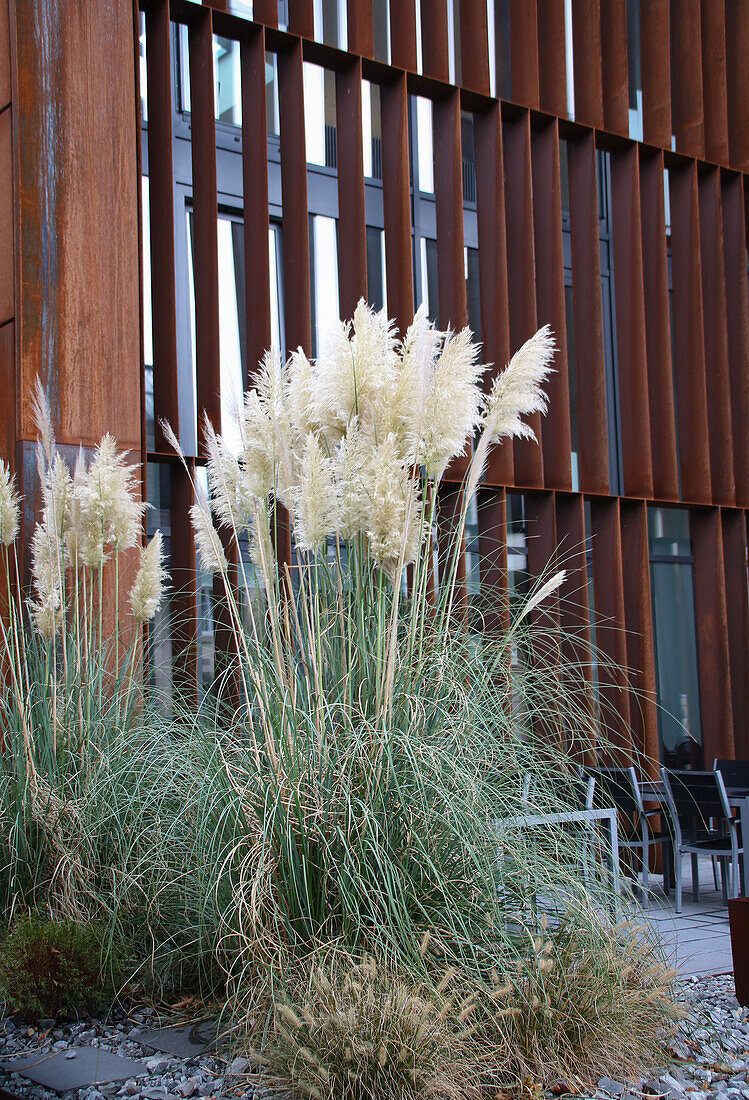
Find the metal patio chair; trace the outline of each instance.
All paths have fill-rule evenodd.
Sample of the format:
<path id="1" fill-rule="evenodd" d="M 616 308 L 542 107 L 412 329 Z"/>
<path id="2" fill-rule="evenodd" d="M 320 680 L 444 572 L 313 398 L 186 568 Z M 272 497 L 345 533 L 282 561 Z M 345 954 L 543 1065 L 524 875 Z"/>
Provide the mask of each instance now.
<path id="1" fill-rule="evenodd" d="M 643 907 L 647 909 L 649 902 L 649 859 L 651 847 L 663 844 L 664 887 L 668 890 L 670 857 L 672 848 L 670 832 L 654 831 L 652 819 L 660 815 L 661 810 L 645 811 L 635 768 L 631 767 L 600 767 L 588 769 L 588 774 L 595 779 L 595 805 L 615 807 L 620 816 L 619 848 L 640 852 L 642 877 L 641 898 Z"/>
<path id="2" fill-rule="evenodd" d="M 676 895 L 676 913 L 682 911 L 682 883 L 681 858 L 683 854 L 691 855 L 693 896 L 695 901 L 699 901 L 699 873 L 698 860 L 700 856 L 716 857 L 721 867 L 724 900 L 738 896 L 740 873 L 739 855 L 743 853 L 743 844 L 738 823 L 732 816 L 722 775 L 719 771 L 674 771 L 662 767 L 661 772 L 668 806 L 674 829 L 674 860 Z"/>

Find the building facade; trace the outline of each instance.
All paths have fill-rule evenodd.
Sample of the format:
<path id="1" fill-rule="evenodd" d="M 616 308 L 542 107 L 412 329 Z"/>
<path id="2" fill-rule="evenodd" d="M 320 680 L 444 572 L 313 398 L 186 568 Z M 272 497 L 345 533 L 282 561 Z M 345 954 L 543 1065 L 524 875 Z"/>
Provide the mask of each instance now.
<path id="1" fill-rule="evenodd" d="M 164 687 L 179 677 L 197 687 L 207 684 L 225 636 L 209 578 L 198 571 L 189 523 L 190 484 L 158 426 L 167 417 L 201 477 L 200 416 L 231 432 L 230 410 L 267 345 L 314 352 L 329 318 L 350 316 L 360 295 L 405 325 L 421 301 L 441 327 L 471 325 L 494 373 L 538 326 L 550 323 L 559 345 L 548 416 L 533 423 L 541 446 L 519 440 L 494 454 L 465 545 L 465 585 L 475 608 L 488 585 L 519 591 L 548 567 L 568 568 L 566 590 L 545 621 L 584 668 L 593 706 L 604 708 L 622 751 L 674 764 L 709 764 L 714 756 L 749 757 L 749 609 L 747 577 L 747 510 L 749 506 L 749 306 L 746 199 L 749 165 L 749 0 L 205 0 L 0 0 L 0 452 L 13 463 L 26 496 L 26 523 L 33 522 L 32 383 L 39 373 L 53 398 L 61 443 L 91 445 L 107 430 L 143 462 L 150 523 L 167 534 L 175 588 L 169 612 L 155 628 L 153 677 Z M 458 467 L 444 488 L 445 514 L 460 487 Z"/>

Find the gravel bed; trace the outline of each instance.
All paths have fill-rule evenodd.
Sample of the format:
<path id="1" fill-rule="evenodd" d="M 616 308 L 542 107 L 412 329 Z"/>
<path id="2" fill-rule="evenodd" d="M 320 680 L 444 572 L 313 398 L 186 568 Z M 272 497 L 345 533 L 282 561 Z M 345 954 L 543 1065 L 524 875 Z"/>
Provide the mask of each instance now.
<path id="1" fill-rule="evenodd" d="M 97 1019 L 63 1023 L 45 1021 L 34 1027 L 13 1019 L 0 1019 L 0 1059 L 38 1052 L 71 1050 L 77 1046 L 91 1046 L 146 1063 L 149 1076 L 57 1093 L 34 1084 L 16 1074 L 0 1074 L 0 1086 L 31 1100 L 110 1100 L 118 1096 L 128 1100 L 214 1100 L 224 1097 L 240 1100 L 263 1100 L 270 1095 L 253 1080 L 252 1067 L 245 1058 L 211 1053 L 185 1058 L 155 1052 L 139 1044 L 134 1037 L 143 1027 L 163 1025 L 171 1021 L 157 1020 L 152 1009 L 145 1008 L 126 1014 L 116 1009 L 107 1020 Z M 732 974 L 688 979 L 679 981 L 679 998 L 686 1012 L 668 1048 L 669 1062 L 639 1081 L 601 1078 L 595 1091 L 587 1094 L 593 1100 L 640 1100 L 659 1096 L 669 1100 L 749 1100 L 749 1010 L 737 1005 Z M 558 1097 L 569 1091 L 562 1081 L 546 1095 Z"/>
<path id="2" fill-rule="evenodd" d="M 117 1096 L 130 1100 L 198 1100 L 230 1097 L 239 1100 L 262 1100 L 268 1094 L 253 1081 L 248 1059 L 208 1052 L 185 1058 L 155 1051 L 138 1043 L 134 1036 L 144 1028 L 184 1022 L 158 1019 L 153 1009 L 143 1008 L 128 1014 L 115 1009 L 107 1019 L 88 1019 L 65 1023 L 48 1020 L 34 1026 L 10 1018 L 0 1019 L 0 1059 L 24 1055 L 62 1051 L 73 1051 L 75 1047 L 92 1046 L 117 1055 L 145 1063 L 149 1075 L 135 1079 L 114 1081 L 60 1093 L 36 1085 L 18 1074 L 0 1073 L 0 1086 L 15 1094 L 34 1100 L 109 1100 Z"/>

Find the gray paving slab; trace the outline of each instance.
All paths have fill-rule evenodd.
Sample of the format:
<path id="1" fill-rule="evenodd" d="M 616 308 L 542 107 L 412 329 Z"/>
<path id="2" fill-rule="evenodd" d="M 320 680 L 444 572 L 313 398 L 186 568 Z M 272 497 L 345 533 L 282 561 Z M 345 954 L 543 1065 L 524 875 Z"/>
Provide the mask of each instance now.
<path id="1" fill-rule="evenodd" d="M 130 1037 L 140 1044 L 156 1051 L 169 1053 L 179 1057 L 187 1058 L 199 1055 L 205 1051 L 208 1040 L 204 1038 L 194 1024 L 156 1029 L 145 1028 L 135 1033 Z"/>
<path id="2" fill-rule="evenodd" d="M 0 1069 L 7 1074 L 15 1072 L 44 1087 L 60 1092 L 78 1088 L 146 1075 L 149 1069 L 141 1062 L 124 1058 L 96 1047 L 76 1046 L 65 1051 L 36 1054 L 14 1059 L 5 1059 L 0 1062 Z"/>

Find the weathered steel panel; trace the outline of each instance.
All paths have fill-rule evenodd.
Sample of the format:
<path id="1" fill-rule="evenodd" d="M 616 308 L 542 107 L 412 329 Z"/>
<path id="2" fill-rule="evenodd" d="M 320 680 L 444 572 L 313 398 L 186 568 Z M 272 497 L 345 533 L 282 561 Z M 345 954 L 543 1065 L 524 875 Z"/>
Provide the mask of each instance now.
<path id="1" fill-rule="evenodd" d="M 415 5 L 398 0 L 390 0 L 390 9 L 391 65 L 416 72 L 417 62 L 416 11 Z"/>
<path id="2" fill-rule="evenodd" d="M 284 318 L 287 349 L 292 350 L 300 346 L 309 354 L 311 350 L 311 305 L 309 251 L 309 225 L 307 199 L 307 177 L 304 112 L 299 108 L 304 102 L 302 44 L 297 38 L 286 51 L 278 53 L 281 173 L 283 204 L 283 254 Z"/>
<path id="3" fill-rule="evenodd" d="M 640 6 L 640 41 L 643 95 L 643 133 L 645 141 L 666 148 L 671 146 L 671 73 L 668 61 L 670 47 L 669 0 L 648 0 Z"/>
<path id="4" fill-rule="evenodd" d="M 670 11 L 672 102 L 672 128 L 675 138 L 677 151 L 696 157 L 704 157 L 705 134 L 703 106 L 701 27 L 701 0 L 670 0 Z"/>
<path id="5" fill-rule="evenodd" d="M 490 83 L 487 14 L 487 5 L 485 0 L 460 0 L 460 33 L 462 86 L 485 95 L 490 94 Z"/>
<path id="6" fill-rule="evenodd" d="M 347 11 L 348 21 L 347 25 L 349 50 L 353 53 L 372 58 L 373 54 L 373 33 L 372 0 L 347 0 Z"/>
<path id="7" fill-rule="evenodd" d="M 640 170 L 641 228 L 649 401 L 649 412 L 654 495 L 657 500 L 677 500 L 679 496 L 679 480 L 672 361 L 670 306 L 663 167 L 663 154 L 640 156 Z"/>
<path id="8" fill-rule="evenodd" d="M 430 2 L 421 5 L 421 25 L 423 72 L 435 79 L 445 82 L 449 81 L 449 54 L 447 28 L 447 0 L 430 0 Z M 392 0 L 397 4 L 400 0 Z"/>
<path id="9" fill-rule="evenodd" d="M 531 0 L 508 0 L 509 16 L 510 90 L 510 99 L 514 102 L 533 109 L 539 109 L 539 86 L 540 80 L 539 67 L 537 11 L 536 6 Z"/>
<path id="10" fill-rule="evenodd" d="M 633 759 L 630 717 L 630 702 L 627 678 L 627 649 L 620 514 L 619 501 L 615 498 L 594 500 L 591 505 L 593 536 L 593 565 L 596 623 L 596 640 L 599 651 L 598 673 L 600 689 L 601 720 L 607 735 L 613 762 L 628 766 Z"/>
<path id="11" fill-rule="evenodd" d="M 678 429 L 682 498 L 690 502 L 710 503 L 711 498 L 702 289 L 699 216 L 697 188 L 697 165 L 693 162 L 688 167 L 670 170 L 671 247 L 672 251 L 674 346 Z"/>
<path id="12" fill-rule="evenodd" d="M 352 64 L 336 73 L 336 116 L 337 122 L 339 234 L 339 295 L 340 313 L 343 318 L 350 318 L 360 297 L 367 297 L 367 260 L 365 194 L 362 153 L 361 94 L 361 61 L 357 59 Z"/>
<path id="13" fill-rule="evenodd" d="M 10 322 L 0 327 L 0 457 L 13 468 L 15 467 L 16 415 L 15 400 L 16 382 L 15 359 L 15 325 Z"/>
<path id="14" fill-rule="evenodd" d="M 29 400 L 36 375 L 49 387 L 60 441 L 92 443 L 110 429 L 124 447 L 140 451 L 141 407 L 139 292 L 137 141 L 133 19 L 131 0 L 116 0 L 104 5 L 72 5 L 63 0 L 41 0 L 33 4 L 12 0 L 18 93 L 13 106 L 18 173 L 15 201 L 19 226 L 18 285 L 21 289 L 16 320 L 20 353 L 21 435 L 27 439 L 35 436 Z"/>
<path id="15" fill-rule="evenodd" d="M 734 464 L 727 312 L 720 175 L 718 168 L 699 176 L 699 203 L 701 246 L 701 263 L 705 348 L 706 392 L 709 430 L 708 435 L 711 471 L 712 499 L 714 503 L 735 504 Z"/>
<path id="16" fill-rule="evenodd" d="M 628 64 L 627 51 L 626 0 L 606 0 L 601 13 L 602 86 L 603 98 L 603 120 L 605 129 L 618 134 L 628 134 L 629 121 L 628 114 Z"/>
<path id="17" fill-rule="evenodd" d="M 694 562 L 694 590 L 704 759 L 708 766 L 714 757 L 734 758 L 733 715 L 727 605 L 720 510 L 716 508 L 700 508 L 691 511 L 691 531 Z"/>
<path id="18" fill-rule="evenodd" d="M 512 348 L 516 349 L 533 335 L 537 327 L 535 265 L 533 225 L 533 195 L 530 138 L 530 116 L 526 110 L 518 118 L 503 122 L 503 139 L 505 154 L 505 200 L 507 255 L 512 258 L 512 267 L 508 281 L 509 293 L 510 333 Z M 531 440 L 515 440 L 513 445 L 515 484 L 530 488 L 543 488 L 543 460 L 541 447 Z M 539 414 L 534 414 L 527 419 L 540 443 L 542 439 L 541 418 Z"/>
<path id="19" fill-rule="evenodd" d="M 591 133 L 577 141 L 568 143 L 572 273 L 575 328 L 575 348 L 577 379 L 578 422 L 582 427 L 579 440 L 580 486 L 584 492 L 609 493 L 608 443 L 601 290 L 601 279 L 595 139 Z"/>
<path id="20" fill-rule="evenodd" d="M 722 201 L 728 343 L 730 382 L 730 410 L 732 418 L 736 501 L 743 507 L 749 506 L 749 388 L 749 292 L 747 275 L 744 191 L 742 177 L 726 174 L 722 182 Z"/>
<path id="21" fill-rule="evenodd" d="M 648 374 L 641 225 L 640 221 L 641 201 L 639 181 L 639 159 L 636 145 L 630 143 L 621 151 L 611 155 L 611 193 L 613 254 L 614 258 L 619 407 L 624 493 L 629 496 L 650 497 L 653 492 L 650 424 L 648 402 Z"/>
<path id="22" fill-rule="evenodd" d="M 563 117 L 567 117 L 567 97 L 565 35 L 565 7 L 564 0 L 537 0 L 539 87 L 539 98 L 541 110 Z"/>
<path id="23" fill-rule="evenodd" d="M 0 326 L 13 318 L 15 310 L 14 218 L 13 152 L 12 145 L 12 112 L 10 107 L 0 113 Z"/>
<path id="24" fill-rule="evenodd" d="M 265 350 L 271 343 L 271 300 L 269 278 L 269 247 L 266 87 L 265 64 L 265 32 L 261 30 L 241 43 L 242 141 L 245 298 L 247 345 L 247 374 L 251 377 Z"/>
<path id="25" fill-rule="evenodd" d="M 11 99 L 11 54 L 9 12 L 9 0 L 0 0 L 0 110 L 7 106 Z"/>
<path id="26" fill-rule="evenodd" d="M 559 148 L 557 122 L 553 121 L 532 132 L 532 162 L 537 319 L 539 325 L 550 324 L 557 346 L 554 364 L 555 368 L 545 387 L 549 397 L 549 410 L 543 421 L 543 457 L 544 483 L 547 488 L 571 490 L 571 434 L 567 355 L 567 346 Z"/>
<path id="27" fill-rule="evenodd" d="M 701 38 L 705 156 L 707 160 L 726 165 L 729 161 L 726 56 L 726 30 L 724 4 L 703 0 L 701 7 Z"/>
<path id="28" fill-rule="evenodd" d="M 485 386 L 489 388 L 494 377 L 504 368 L 511 354 L 510 339 L 504 189 L 498 182 L 504 178 L 501 117 L 498 103 L 474 115 L 474 137 L 477 191 L 478 251 L 482 339 L 484 362 L 491 364 L 484 377 Z M 503 485 L 513 484 L 513 450 L 509 442 L 491 452 L 486 478 L 490 484 Z"/>
<path id="29" fill-rule="evenodd" d="M 626 633 L 627 667 L 630 688 L 629 712 L 633 744 L 647 777 L 653 779 L 658 779 L 659 743 L 655 667 L 655 657 L 651 599 L 647 517 L 647 508 L 645 502 L 626 502 L 622 499 L 620 509 L 623 583 Z"/>
<path id="30" fill-rule="evenodd" d="M 749 168 L 749 78 L 747 74 L 747 58 L 749 54 L 749 0 L 731 0 L 725 6 L 726 36 L 726 58 L 727 110 L 730 164 L 745 171 Z"/>
<path id="31" fill-rule="evenodd" d="M 747 759 L 749 755 L 749 644 L 749 587 L 747 583 L 747 548 L 745 515 L 742 511 L 731 509 L 721 509 L 727 619 L 730 660 L 734 740 L 736 756 L 740 759 Z"/>
<path id="32" fill-rule="evenodd" d="M 411 234 L 411 215 L 406 80 L 405 75 L 399 75 L 392 82 L 381 86 L 383 189 L 387 295 L 389 316 L 395 319 L 400 332 L 404 334 L 413 317 L 413 260 Z"/>
<path id="33" fill-rule="evenodd" d="M 586 125 L 601 128 L 603 124 L 603 83 L 601 41 L 601 15 L 600 0 L 572 0 L 573 50 L 573 64 L 575 95 L 575 119 Z"/>
<path id="34" fill-rule="evenodd" d="M 217 224 L 218 212 L 214 84 L 213 33 L 211 10 L 207 9 L 189 27 L 189 64 L 192 95 L 191 106 L 193 201 L 193 233 L 197 398 L 199 447 L 203 450 L 202 428 L 203 413 L 207 414 L 217 432 L 221 432 L 218 253 Z"/>

